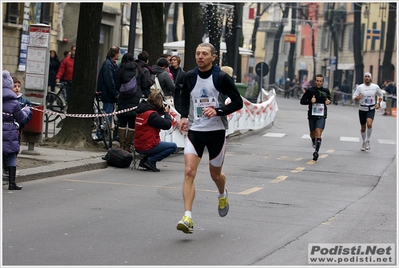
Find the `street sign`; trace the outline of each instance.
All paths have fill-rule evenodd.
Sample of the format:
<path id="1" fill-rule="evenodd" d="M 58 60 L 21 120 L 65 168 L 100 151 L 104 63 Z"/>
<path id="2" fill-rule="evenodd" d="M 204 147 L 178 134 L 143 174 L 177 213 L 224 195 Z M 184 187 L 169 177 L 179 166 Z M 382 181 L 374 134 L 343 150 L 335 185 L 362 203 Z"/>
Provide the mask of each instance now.
<path id="1" fill-rule="evenodd" d="M 256 59 L 255 57 L 249 57 L 248 60 L 248 67 L 255 67 Z"/>
<path id="2" fill-rule="evenodd" d="M 334 56 L 333 55 L 330 59 L 330 71 L 335 71 L 336 69 L 336 57 Z"/>
<path id="3" fill-rule="evenodd" d="M 256 73 L 258 76 L 263 77 L 267 75 L 269 71 L 269 67 L 265 62 L 261 62 L 256 65 Z"/>

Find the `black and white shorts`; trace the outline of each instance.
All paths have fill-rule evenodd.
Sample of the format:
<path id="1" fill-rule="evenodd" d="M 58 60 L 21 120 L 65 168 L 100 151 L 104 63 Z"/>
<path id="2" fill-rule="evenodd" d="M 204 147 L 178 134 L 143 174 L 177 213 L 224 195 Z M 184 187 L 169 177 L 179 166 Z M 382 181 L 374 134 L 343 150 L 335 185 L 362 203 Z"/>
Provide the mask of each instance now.
<path id="1" fill-rule="evenodd" d="M 189 153 L 197 155 L 198 157 L 202 158 L 205 147 L 207 148 L 209 155 L 209 161 L 212 166 L 219 167 L 223 165 L 226 147 L 226 130 L 219 130 L 206 132 L 196 131 L 189 130 L 185 144 L 184 155 Z"/>
<path id="2" fill-rule="evenodd" d="M 375 109 L 371 109 L 367 111 L 363 111 L 359 110 L 359 120 L 361 125 L 366 125 L 367 119 L 368 118 L 374 119 L 375 113 Z"/>

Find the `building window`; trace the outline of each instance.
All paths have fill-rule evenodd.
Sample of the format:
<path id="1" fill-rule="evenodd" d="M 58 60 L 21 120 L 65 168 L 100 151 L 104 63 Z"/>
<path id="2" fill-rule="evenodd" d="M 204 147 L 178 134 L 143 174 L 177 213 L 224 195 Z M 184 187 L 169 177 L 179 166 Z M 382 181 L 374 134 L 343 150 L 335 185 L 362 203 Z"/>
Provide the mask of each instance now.
<path id="1" fill-rule="evenodd" d="M 168 29 L 167 38 L 168 42 L 172 42 L 176 40 L 173 40 L 173 24 L 169 23 L 171 24 L 168 24 Z"/>
<path id="2" fill-rule="evenodd" d="M 5 22 L 17 24 L 22 24 L 23 20 L 24 3 L 7 3 L 6 10 Z M 52 21 L 53 5 L 52 3 L 36 3 L 39 8 L 40 6 L 40 10 L 36 13 L 40 14 L 40 23 L 51 25 Z"/>
<path id="3" fill-rule="evenodd" d="M 365 46 L 365 24 L 362 24 L 361 27 L 361 47 L 363 51 L 366 51 L 367 49 L 368 48 L 363 46 Z"/>
<path id="4" fill-rule="evenodd" d="M 6 10 L 5 22 L 17 24 L 22 24 L 22 23 L 23 16 L 22 18 L 23 5 L 25 4 L 21 3 L 7 3 Z"/>
<path id="5" fill-rule="evenodd" d="M 371 38 L 371 50 L 375 50 L 375 43 L 376 43 L 374 38 Z M 375 21 L 372 26 L 372 27 L 371 34 L 375 28 L 376 30 L 376 26 L 377 24 Z"/>
<path id="6" fill-rule="evenodd" d="M 384 50 L 384 46 L 385 38 L 384 40 L 385 34 L 386 23 L 384 20 L 382 23 L 380 34 L 380 50 Z"/>
<path id="7" fill-rule="evenodd" d="M 330 38 L 329 33 L 327 29 L 323 29 L 322 32 L 322 48 L 325 52 L 326 51 L 329 49 L 329 40 Z"/>
<path id="8" fill-rule="evenodd" d="M 349 26 L 349 32 L 348 45 L 348 49 L 349 51 L 353 51 L 353 26 Z"/>
<path id="9" fill-rule="evenodd" d="M 42 3 L 41 8 L 41 23 L 47 24 L 50 25 L 52 24 L 52 18 L 53 8 L 53 4 L 51 3 Z"/>
<path id="10" fill-rule="evenodd" d="M 303 38 L 301 40 L 301 54 L 299 55 L 304 56 L 305 56 L 305 44 L 306 40 L 307 39 Z"/>

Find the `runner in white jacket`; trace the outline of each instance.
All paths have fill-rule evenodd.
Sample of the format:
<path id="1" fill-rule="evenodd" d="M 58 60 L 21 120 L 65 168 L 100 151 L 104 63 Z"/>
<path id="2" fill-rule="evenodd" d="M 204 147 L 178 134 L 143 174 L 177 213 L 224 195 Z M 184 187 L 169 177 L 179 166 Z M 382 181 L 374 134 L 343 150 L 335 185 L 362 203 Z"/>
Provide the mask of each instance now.
<path id="1" fill-rule="evenodd" d="M 380 104 L 382 100 L 383 94 L 380 88 L 377 84 L 371 83 L 372 77 L 371 73 L 367 72 L 364 75 L 364 83 L 357 86 L 356 90 L 353 94 L 352 100 L 359 101 L 359 119 L 361 127 L 362 146 L 361 149 L 363 151 L 370 149 L 370 139 L 372 132 L 372 124 L 374 119 L 375 113 L 375 109 L 380 108 Z M 377 100 L 376 96 L 380 96 Z M 366 129 L 366 124 L 367 126 L 367 132 Z"/>

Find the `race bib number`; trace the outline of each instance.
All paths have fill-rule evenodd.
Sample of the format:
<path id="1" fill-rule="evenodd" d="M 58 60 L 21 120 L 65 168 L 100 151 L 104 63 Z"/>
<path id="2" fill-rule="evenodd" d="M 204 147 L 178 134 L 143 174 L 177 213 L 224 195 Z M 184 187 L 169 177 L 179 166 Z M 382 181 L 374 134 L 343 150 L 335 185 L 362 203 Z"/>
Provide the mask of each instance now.
<path id="1" fill-rule="evenodd" d="M 375 105 L 375 97 L 373 96 L 365 96 L 364 101 L 366 105 Z"/>
<path id="2" fill-rule="evenodd" d="M 312 115 L 315 116 L 324 116 L 324 104 L 320 103 L 314 103 L 312 106 Z"/>
<path id="3" fill-rule="evenodd" d="M 202 109 L 208 107 L 215 108 L 216 104 L 215 98 L 211 97 L 210 98 L 206 97 L 202 97 L 204 98 L 196 98 L 194 101 L 194 114 L 195 118 L 206 118 L 207 120 L 207 117 L 203 116 L 203 114 Z"/>

